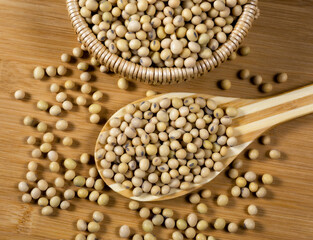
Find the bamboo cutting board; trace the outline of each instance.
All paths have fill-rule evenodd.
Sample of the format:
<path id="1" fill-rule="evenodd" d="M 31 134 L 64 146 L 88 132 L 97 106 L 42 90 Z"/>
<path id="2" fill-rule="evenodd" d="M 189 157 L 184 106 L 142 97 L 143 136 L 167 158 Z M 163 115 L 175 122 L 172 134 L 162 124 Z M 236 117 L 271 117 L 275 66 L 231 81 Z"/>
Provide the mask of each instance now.
<path id="1" fill-rule="evenodd" d="M 70 76 L 63 78 L 54 78 L 41 81 L 32 80 L 32 70 L 37 65 L 60 65 L 60 55 L 65 52 L 70 54 L 73 47 L 78 45 L 68 18 L 64 0 L 45 1 L 35 0 L 0 0 L 0 149 L 0 239 L 31 240 L 73 239 L 78 232 L 75 227 L 78 217 L 90 221 L 93 210 L 101 210 L 105 215 L 105 220 L 101 225 L 101 231 L 98 235 L 103 239 L 119 239 L 117 235 L 119 227 L 123 224 L 128 224 L 134 232 L 142 233 L 140 229 L 141 221 L 136 213 L 127 209 L 128 200 L 111 191 L 107 190 L 111 198 L 109 206 L 101 207 L 85 200 L 71 200 L 72 206 L 69 210 L 57 211 L 54 216 L 44 217 L 40 215 L 40 208 L 34 204 L 23 204 L 20 199 L 21 195 L 16 189 L 17 183 L 24 178 L 32 147 L 25 144 L 25 138 L 30 135 L 41 136 L 34 129 L 21 124 L 24 116 L 29 115 L 46 122 L 51 126 L 58 119 L 36 110 L 35 103 L 40 98 L 54 104 L 54 96 L 47 91 L 51 82 L 61 83 L 66 79 L 72 79 L 78 83 L 79 74 L 74 65 L 66 65 L 74 71 Z M 252 53 L 247 57 L 240 57 L 235 61 L 225 63 L 209 74 L 176 86 L 165 86 L 153 87 L 141 84 L 132 84 L 129 91 L 121 91 L 116 87 L 117 75 L 96 73 L 96 81 L 91 84 L 105 93 L 105 97 L 102 103 L 106 118 L 122 106 L 144 96 L 147 89 L 152 89 L 159 92 L 184 91 L 236 97 L 253 98 L 265 96 L 246 80 L 237 80 L 236 75 L 237 69 L 248 68 L 254 74 L 261 74 L 266 82 L 271 82 L 275 73 L 285 71 L 289 73 L 289 82 L 282 84 L 274 84 L 274 91 L 268 95 L 279 93 L 312 83 L 313 79 L 313 1 L 290 0 L 260 1 L 261 16 L 255 23 L 246 41 L 252 49 Z M 209 205 L 208 214 L 198 216 L 211 222 L 217 217 L 238 223 L 248 216 L 245 210 L 248 204 L 256 204 L 260 210 L 260 214 L 254 218 L 256 222 L 256 231 L 245 231 L 241 229 L 235 235 L 222 231 L 211 230 L 204 232 L 220 239 L 264 240 L 313 239 L 313 132 L 312 128 L 313 114 L 276 127 L 269 132 L 273 140 L 272 146 L 262 146 L 255 141 L 251 146 L 260 149 L 261 155 L 260 160 L 250 161 L 244 158 L 244 167 L 241 171 L 252 170 L 259 174 L 268 173 L 274 175 L 274 184 L 268 187 L 269 193 L 265 199 L 250 198 L 246 199 L 230 198 L 230 204 L 226 207 L 217 207 L 213 199 L 203 201 Z M 82 152 L 93 153 L 94 143 L 102 126 L 88 123 L 87 108 L 74 108 L 65 118 L 71 122 L 71 130 L 65 133 L 54 131 L 58 137 L 71 136 L 76 140 L 74 146 L 70 149 L 57 144 L 57 150 L 65 156 L 77 159 Z M 174 208 L 176 218 L 185 216 L 194 210 L 194 206 L 186 202 L 185 197 L 156 203 L 145 203 L 144 206 L 154 206 Z M 223 174 L 205 187 L 212 190 L 214 195 L 228 192 L 234 183 Z M 233 88 L 226 92 L 218 89 L 215 83 L 223 77 L 232 80 Z M 58 176 L 42 170 L 48 166 L 48 160 L 36 160 L 40 164 L 39 176 L 51 180 Z M 270 160 L 264 155 L 271 147 L 282 151 L 283 157 L 279 160 Z M 19 88 L 31 94 L 27 101 L 17 101 L 13 99 L 13 94 Z M 158 227 L 154 231 L 159 239 L 169 239 L 172 231 Z M 77 169 L 82 174 L 87 174 L 86 167 Z M 77 92 L 70 92 L 71 97 L 77 96 Z"/>

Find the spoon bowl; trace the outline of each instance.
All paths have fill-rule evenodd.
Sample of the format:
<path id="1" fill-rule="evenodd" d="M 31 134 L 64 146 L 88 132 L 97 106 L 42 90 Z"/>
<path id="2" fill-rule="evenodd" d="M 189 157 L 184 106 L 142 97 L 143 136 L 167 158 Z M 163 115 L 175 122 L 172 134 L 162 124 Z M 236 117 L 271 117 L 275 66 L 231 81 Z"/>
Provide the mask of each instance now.
<path id="1" fill-rule="evenodd" d="M 203 179 L 202 183 L 192 183 L 190 188 L 186 190 L 176 189 L 172 189 L 167 195 L 153 195 L 145 193 L 139 196 L 134 196 L 131 189 L 127 189 L 121 184 L 116 182 L 112 179 L 104 177 L 102 173 L 103 169 L 99 162 L 103 159 L 97 156 L 97 151 L 102 148 L 99 142 L 101 133 L 111 129 L 109 123 L 112 118 L 122 118 L 126 113 L 126 105 L 113 114 L 104 126 L 100 133 L 95 146 L 95 162 L 100 175 L 105 182 L 111 189 L 128 198 L 138 201 L 159 201 L 171 199 L 185 195 L 195 190 L 208 183 L 225 170 L 225 168 L 257 138 L 264 132 L 270 128 L 278 124 L 313 112 L 313 84 L 305 87 L 270 98 L 258 99 L 246 99 L 225 97 L 221 97 L 203 94 L 189 93 L 181 93 L 175 92 L 162 94 L 137 100 L 132 104 L 137 104 L 143 101 L 158 102 L 164 98 L 172 99 L 176 97 L 182 98 L 191 97 L 201 97 L 214 100 L 218 106 L 223 108 L 231 106 L 237 108 L 238 113 L 231 125 L 234 129 L 234 135 L 238 141 L 238 145 L 229 148 L 226 156 L 223 157 L 221 161 L 225 167 L 220 171 L 211 171 L 209 176 Z"/>

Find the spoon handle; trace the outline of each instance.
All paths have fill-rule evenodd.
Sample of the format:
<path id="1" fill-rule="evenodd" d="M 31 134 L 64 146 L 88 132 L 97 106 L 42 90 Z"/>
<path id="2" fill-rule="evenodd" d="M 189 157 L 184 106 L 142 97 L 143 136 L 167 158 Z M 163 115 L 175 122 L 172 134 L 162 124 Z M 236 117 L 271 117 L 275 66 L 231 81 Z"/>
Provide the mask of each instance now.
<path id="1" fill-rule="evenodd" d="M 244 135 L 249 134 L 253 132 L 262 132 L 271 127 L 286 121 L 309 114 L 313 112 L 313 84 L 312 84 L 296 90 L 281 94 L 281 95 L 259 100 L 259 101 L 246 105 L 238 109 L 238 115 L 235 119 L 236 125 L 239 127 L 236 127 L 237 135 Z"/>

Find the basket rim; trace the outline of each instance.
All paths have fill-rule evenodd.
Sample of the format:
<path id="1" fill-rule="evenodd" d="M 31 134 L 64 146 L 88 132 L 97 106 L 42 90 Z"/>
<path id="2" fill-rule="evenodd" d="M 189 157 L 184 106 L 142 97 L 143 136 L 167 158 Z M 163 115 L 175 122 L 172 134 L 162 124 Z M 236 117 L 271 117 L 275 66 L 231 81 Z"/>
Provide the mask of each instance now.
<path id="1" fill-rule="evenodd" d="M 112 71 L 128 79 L 143 82 L 150 84 L 157 85 L 172 84 L 181 82 L 198 76 L 204 73 L 214 69 L 227 60 L 231 53 L 237 50 L 239 46 L 242 42 L 250 29 L 254 20 L 259 15 L 258 4 L 258 0 L 251 0 L 244 6 L 243 11 L 238 20 L 234 28 L 230 34 L 226 42 L 220 45 L 217 50 L 215 50 L 210 58 L 197 60 L 195 67 L 191 68 L 165 67 L 144 67 L 139 64 L 131 62 L 115 54 L 111 53 L 103 43 L 99 41 L 84 18 L 80 14 L 80 8 L 78 4 L 78 0 L 67 0 L 67 9 L 73 27 L 79 39 L 90 53 L 97 57 L 101 64 L 106 66 Z"/>

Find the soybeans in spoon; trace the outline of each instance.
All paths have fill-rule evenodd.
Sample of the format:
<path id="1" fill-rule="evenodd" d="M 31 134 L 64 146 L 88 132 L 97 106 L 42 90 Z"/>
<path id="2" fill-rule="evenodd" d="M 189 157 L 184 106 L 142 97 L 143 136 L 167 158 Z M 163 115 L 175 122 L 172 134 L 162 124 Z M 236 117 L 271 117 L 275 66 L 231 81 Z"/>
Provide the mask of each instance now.
<path id="1" fill-rule="evenodd" d="M 95 155 L 96 164 L 103 179 L 112 189 L 127 197 L 140 201 L 158 201 L 181 196 L 199 187 L 215 178 L 223 169 L 257 137 L 267 129 L 281 122 L 313 112 L 313 85 L 304 88 L 272 98 L 255 100 L 220 97 L 188 93 L 172 93 L 164 94 L 139 100 L 121 109 L 112 116 L 104 127 L 98 138 Z"/>

